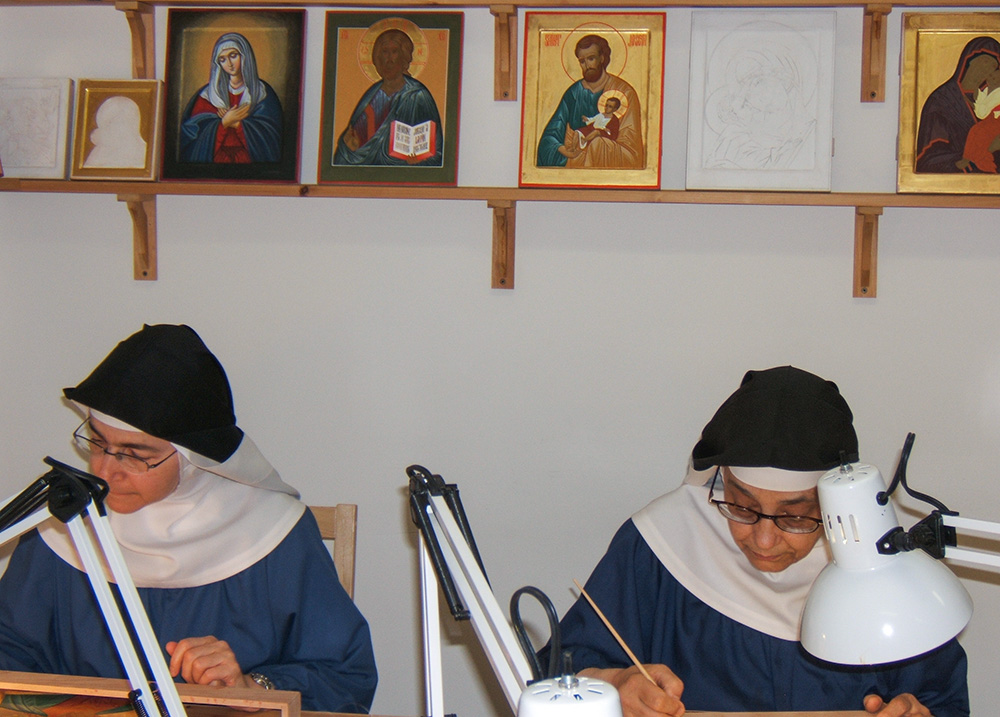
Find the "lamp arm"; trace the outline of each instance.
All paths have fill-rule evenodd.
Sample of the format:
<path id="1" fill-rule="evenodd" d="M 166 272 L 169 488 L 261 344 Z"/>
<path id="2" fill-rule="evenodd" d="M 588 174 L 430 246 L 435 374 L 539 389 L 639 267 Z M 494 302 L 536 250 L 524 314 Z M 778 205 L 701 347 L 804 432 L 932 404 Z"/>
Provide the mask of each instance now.
<path id="1" fill-rule="evenodd" d="M 186 717 L 186 713 L 121 554 L 104 509 L 103 500 L 108 490 L 107 484 L 101 479 L 46 456 L 44 462 L 53 468 L 31 484 L 22 492 L 5 501 L 0 511 L 0 545 L 22 535 L 53 516 L 66 524 L 81 559 L 132 690 L 128 697 L 138 717 Z M 103 555 L 112 573 L 124 603 L 124 615 L 106 579 L 99 555 Z M 153 673 L 154 681 L 149 680 L 129 632 L 130 626 L 140 641 L 145 662 Z"/>
<path id="2" fill-rule="evenodd" d="M 481 560 L 471 538 L 471 530 L 457 497 L 457 488 L 420 466 L 415 465 L 408 468 L 411 516 L 421 533 L 423 599 L 426 603 L 432 589 L 425 577 L 424 563 L 430 562 L 450 603 L 453 598 L 465 606 L 473 628 L 512 709 L 516 711 L 519 698 L 532 676 L 532 668 L 510 624 L 504 616 L 481 567 Z M 428 659 L 425 682 L 430 704 L 437 701 L 432 697 L 441 694 L 440 656 L 432 653 L 440 648 L 438 638 L 429 634 L 432 630 L 440 630 L 439 625 L 430 622 L 424 610 L 425 655 Z M 431 717 L 444 717 L 432 711 Z"/>
<path id="3" fill-rule="evenodd" d="M 963 562 L 1000 568 L 1000 555 L 986 551 L 954 546 L 946 548 L 945 555 L 949 560 L 954 560 Z M 945 525 L 957 529 L 996 537 L 1000 536 L 1000 523 L 961 517 L 957 514 L 944 516 L 943 521 Z"/>
<path id="4" fill-rule="evenodd" d="M 1000 568 L 1000 555 L 986 551 L 957 546 L 957 529 L 996 537 L 1000 537 L 1000 523 L 961 517 L 957 513 L 945 514 L 934 510 L 930 515 L 917 523 L 908 531 L 898 526 L 886 533 L 877 543 L 878 554 L 892 555 L 917 549 L 921 549 L 936 559 L 946 558 L 957 561 Z"/>
<path id="5" fill-rule="evenodd" d="M 432 480 L 437 478 L 439 483 L 444 484 L 439 475 L 435 476 L 421 466 L 413 465 L 408 468 L 411 520 L 416 525 L 423 539 L 423 550 L 432 566 L 454 619 L 459 620 L 468 620 L 472 615 L 463 603 L 434 528 L 429 517 L 431 510 Z"/>

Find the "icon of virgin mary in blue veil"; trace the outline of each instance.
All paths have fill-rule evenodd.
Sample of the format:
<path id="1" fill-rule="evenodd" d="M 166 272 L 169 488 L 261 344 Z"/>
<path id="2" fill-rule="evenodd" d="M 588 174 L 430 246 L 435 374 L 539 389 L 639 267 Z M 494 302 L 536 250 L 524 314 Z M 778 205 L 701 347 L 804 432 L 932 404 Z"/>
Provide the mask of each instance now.
<path id="1" fill-rule="evenodd" d="M 226 33 L 216 41 L 211 58 L 210 81 L 195 94 L 183 112 L 180 133 L 180 160 L 186 162 L 221 163 L 232 164 L 280 161 L 283 117 L 281 105 L 275 90 L 259 77 L 256 59 L 250 42 L 240 33 Z"/>

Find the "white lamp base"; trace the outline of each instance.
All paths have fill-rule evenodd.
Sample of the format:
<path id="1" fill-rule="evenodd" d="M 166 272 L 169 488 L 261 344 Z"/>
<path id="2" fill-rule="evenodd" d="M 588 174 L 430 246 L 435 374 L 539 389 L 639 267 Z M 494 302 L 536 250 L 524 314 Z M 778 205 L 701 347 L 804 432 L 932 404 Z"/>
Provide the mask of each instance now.
<path id="1" fill-rule="evenodd" d="M 521 695 L 518 706 L 517 717 L 622 717 L 621 703 L 617 690 L 610 684 L 604 681 L 581 676 L 565 675 L 560 678 L 541 680 L 528 686 Z"/>

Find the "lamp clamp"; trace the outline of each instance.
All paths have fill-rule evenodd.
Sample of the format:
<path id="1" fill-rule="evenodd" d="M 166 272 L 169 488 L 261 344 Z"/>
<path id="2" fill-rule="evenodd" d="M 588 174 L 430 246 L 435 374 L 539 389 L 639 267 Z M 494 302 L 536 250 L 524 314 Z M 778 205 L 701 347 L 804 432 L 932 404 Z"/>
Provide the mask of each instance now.
<path id="1" fill-rule="evenodd" d="M 936 559 L 944 559 L 946 547 L 955 547 L 957 543 L 957 533 L 955 528 L 944 524 L 942 513 L 936 510 L 917 523 L 908 532 L 898 525 L 881 537 L 877 543 L 878 554 L 891 555 L 921 549 Z"/>

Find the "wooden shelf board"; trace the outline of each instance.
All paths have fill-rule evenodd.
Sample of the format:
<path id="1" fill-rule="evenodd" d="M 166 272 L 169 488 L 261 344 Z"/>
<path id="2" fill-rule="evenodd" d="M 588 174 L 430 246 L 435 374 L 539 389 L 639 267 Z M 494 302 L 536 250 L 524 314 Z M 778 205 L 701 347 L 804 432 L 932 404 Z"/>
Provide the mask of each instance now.
<path id="1" fill-rule="evenodd" d="M 10 178 L 0 178 L 0 191 L 17 192 L 197 196 L 267 196 L 280 197 L 444 200 L 498 202 L 572 202 L 787 206 L 856 206 L 1000 209 L 1000 195 L 867 193 L 863 192 L 805 192 L 718 190 L 664 190 L 580 188 L 567 189 L 464 186 L 448 187 L 343 185 L 278 183 L 189 182 L 177 181 L 143 182 Z"/>

